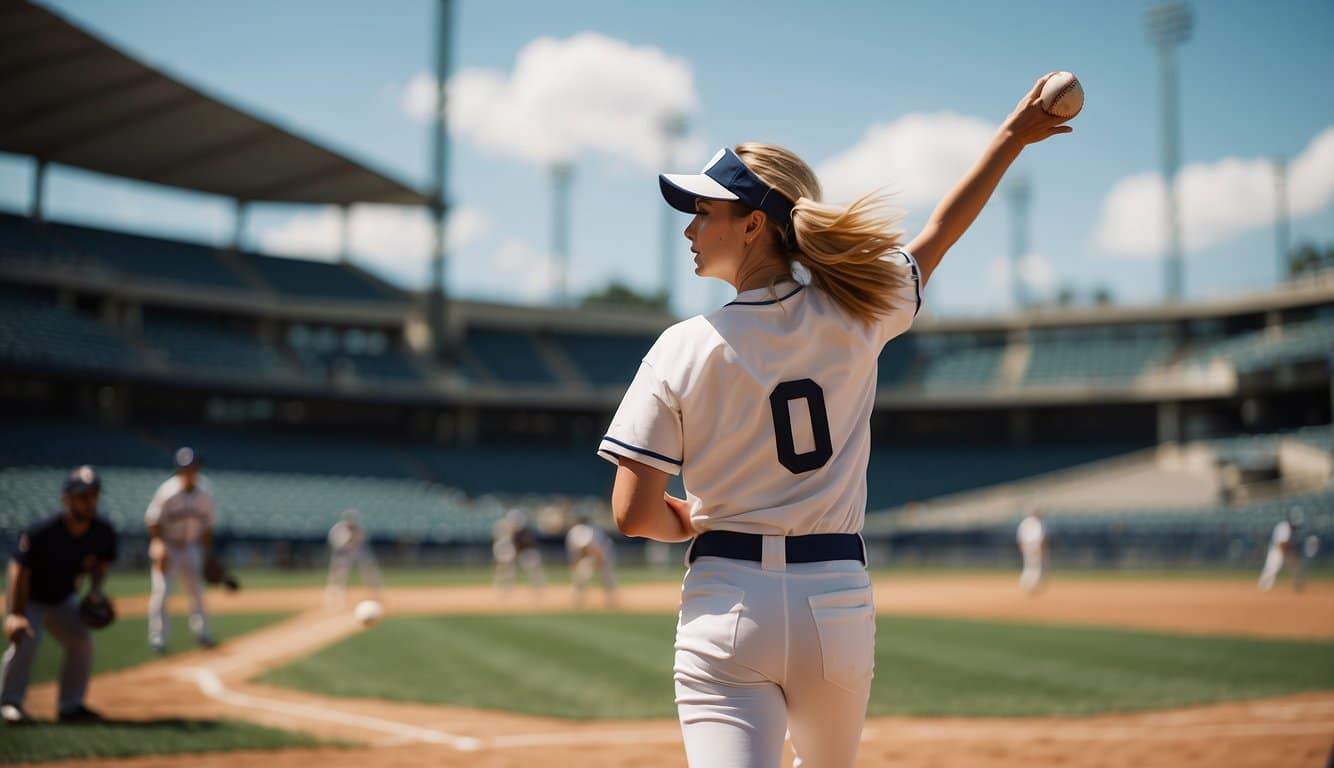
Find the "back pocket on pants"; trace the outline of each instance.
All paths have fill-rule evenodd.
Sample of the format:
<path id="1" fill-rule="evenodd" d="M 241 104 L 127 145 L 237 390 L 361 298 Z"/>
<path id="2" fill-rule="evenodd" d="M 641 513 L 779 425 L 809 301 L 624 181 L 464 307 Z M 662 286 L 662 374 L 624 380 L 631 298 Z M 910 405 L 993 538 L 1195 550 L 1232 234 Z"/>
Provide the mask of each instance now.
<path id="1" fill-rule="evenodd" d="M 808 600 L 819 637 L 824 676 L 825 680 L 850 691 L 859 691 L 869 686 L 874 670 L 875 617 L 871 589 L 864 587 L 855 589 L 810 596 Z"/>
<path id="2" fill-rule="evenodd" d="M 734 650 L 736 634 L 744 596 L 743 590 L 730 584 L 705 584 L 690 585 L 683 595 L 676 636 L 676 650 L 694 653 L 709 658 L 730 658 Z"/>

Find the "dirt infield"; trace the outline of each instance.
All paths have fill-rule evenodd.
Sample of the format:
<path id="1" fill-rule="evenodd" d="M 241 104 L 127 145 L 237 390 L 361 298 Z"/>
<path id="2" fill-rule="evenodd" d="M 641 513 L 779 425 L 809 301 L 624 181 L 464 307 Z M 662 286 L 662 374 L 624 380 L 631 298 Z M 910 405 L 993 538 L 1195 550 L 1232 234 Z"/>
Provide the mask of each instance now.
<path id="1" fill-rule="evenodd" d="M 211 596 L 217 611 L 299 610 L 298 616 L 207 652 L 194 652 L 97 678 L 90 701 L 114 717 L 232 717 L 365 744 L 363 748 L 190 756 L 191 766 L 271 765 L 372 766 L 683 766 L 678 727 L 671 721 L 565 721 L 451 707 L 330 698 L 247 682 L 257 674 L 308 654 L 360 629 L 347 613 L 323 610 L 319 589 L 280 589 Z M 1334 735 L 1334 692 L 1161 712 L 1074 718 L 876 718 L 867 723 L 860 765 L 908 766 L 1210 766 L 1323 766 Z M 1089 624 L 1198 633 L 1334 639 L 1334 584 L 1319 581 L 1300 596 L 1287 591 L 1260 595 L 1251 584 L 1227 581 L 1179 581 L 1083 580 L 1057 583 L 1036 599 L 1021 595 L 1009 577 L 939 577 L 878 580 L 877 607 L 883 613 Z M 485 587 L 393 589 L 385 599 L 390 614 L 566 610 L 569 595 L 553 588 L 539 604 L 523 591 L 504 601 Z M 641 584 L 623 589 L 623 610 L 674 611 L 679 591 L 674 584 Z M 35 688 L 29 704 L 35 713 L 54 709 L 54 690 L 48 685 Z M 124 767 L 181 765 L 180 756 L 115 761 Z M 143 600 L 124 600 L 122 614 L 143 613 Z"/>

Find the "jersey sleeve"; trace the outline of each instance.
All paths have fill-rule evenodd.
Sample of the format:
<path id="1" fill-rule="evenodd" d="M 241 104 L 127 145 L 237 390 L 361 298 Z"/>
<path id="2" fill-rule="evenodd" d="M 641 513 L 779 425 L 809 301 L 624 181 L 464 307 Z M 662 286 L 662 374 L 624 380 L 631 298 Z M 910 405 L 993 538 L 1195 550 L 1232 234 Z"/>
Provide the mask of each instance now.
<path id="1" fill-rule="evenodd" d="M 157 489 L 145 512 L 145 526 L 151 526 L 156 525 L 160 522 L 163 508 L 168 496 L 167 488 L 165 484 Z"/>
<path id="2" fill-rule="evenodd" d="M 34 531 L 31 529 L 21 534 L 16 548 L 11 556 L 12 560 L 19 565 L 26 568 L 30 568 L 35 556 L 34 547 L 36 546 L 33 535 Z"/>
<path id="3" fill-rule="evenodd" d="M 672 475 L 680 474 L 683 463 L 683 434 L 679 403 L 650 363 L 644 360 L 626 392 L 598 449 L 598 455 L 613 463 L 618 463 L 620 457 L 632 459 Z"/>
<path id="4" fill-rule="evenodd" d="M 912 324 L 923 303 L 921 271 L 914 256 L 905 249 L 899 249 L 883 257 L 902 268 L 908 281 L 893 295 L 891 311 L 877 319 L 877 342 L 882 346 L 889 341 L 907 331 Z"/>

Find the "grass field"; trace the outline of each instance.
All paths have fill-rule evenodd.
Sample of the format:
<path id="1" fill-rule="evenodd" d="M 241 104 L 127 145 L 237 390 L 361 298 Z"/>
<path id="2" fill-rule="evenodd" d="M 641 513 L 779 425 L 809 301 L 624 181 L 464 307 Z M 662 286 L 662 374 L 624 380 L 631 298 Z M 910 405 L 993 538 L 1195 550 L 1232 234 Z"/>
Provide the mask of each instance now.
<path id="1" fill-rule="evenodd" d="M 1172 635 L 1130 631 L 885 616 L 877 621 L 877 674 L 869 708 L 870 714 L 1015 716 L 1129 711 L 1334 688 L 1334 643 L 1288 642 Z M 569 718 L 641 718 L 674 716 L 671 675 L 674 616 L 646 614 L 561 614 L 397 618 L 266 675 L 264 681 L 324 694 L 470 706 Z"/>
<path id="2" fill-rule="evenodd" d="M 110 626 L 95 633 L 94 673 L 98 674 L 133 666 L 155 658 L 147 647 L 147 625 L 145 617 L 121 618 Z M 211 629 L 216 639 L 223 641 L 260 628 L 286 618 L 290 614 L 278 613 L 258 614 L 226 614 L 213 616 L 210 620 Z M 47 634 L 43 634 L 32 676 L 33 683 L 47 682 L 58 678 L 62 650 L 57 642 Z M 173 616 L 168 641 L 168 653 L 174 653 L 192 649 L 196 646 L 184 617 Z"/>
<path id="3" fill-rule="evenodd" d="M 138 755 L 175 754 L 332 745 L 303 734 L 272 729 L 235 721 L 160 720 L 140 722 L 124 721 L 93 725 L 65 726 L 44 724 L 0 730 L 0 763 L 32 762 L 77 759 L 126 757 Z"/>

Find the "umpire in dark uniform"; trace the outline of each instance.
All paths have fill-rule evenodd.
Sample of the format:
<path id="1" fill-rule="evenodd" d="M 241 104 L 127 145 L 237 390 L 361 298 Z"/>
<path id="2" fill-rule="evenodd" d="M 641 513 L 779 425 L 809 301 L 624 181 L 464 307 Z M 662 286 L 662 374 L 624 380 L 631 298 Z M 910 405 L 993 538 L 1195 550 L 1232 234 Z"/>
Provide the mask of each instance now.
<path id="1" fill-rule="evenodd" d="M 84 705 L 93 661 L 93 642 L 90 630 L 81 619 L 76 589 L 78 577 L 89 572 L 91 579 L 90 594 L 100 598 L 102 585 L 108 566 L 116 557 L 116 535 L 110 524 L 96 516 L 101 481 L 90 466 L 76 468 L 65 482 L 61 498 L 63 510 L 34 524 L 20 538 L 18 548 L 8 565 L 7 608 L 3 627 L 9 643 L 0 666 L 0 716 L 7 725 L 20 725 L 30 721 L 22 707 L 35 654 L 43 629 L 48 630 L 65 649 L 59 685 L 59 722 L 86 722 L 101 719 Z"/>

